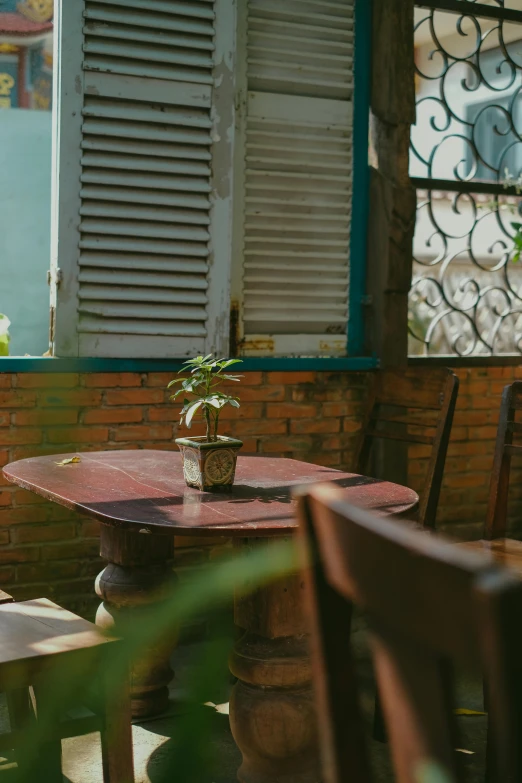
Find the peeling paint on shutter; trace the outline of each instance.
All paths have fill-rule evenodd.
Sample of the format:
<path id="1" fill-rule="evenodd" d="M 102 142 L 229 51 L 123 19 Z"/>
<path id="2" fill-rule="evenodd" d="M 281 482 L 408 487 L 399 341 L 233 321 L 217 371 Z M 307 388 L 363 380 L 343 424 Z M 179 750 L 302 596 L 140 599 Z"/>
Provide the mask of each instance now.
<path id="1" fill-rule="evenodd" d="M 233 8 L 226 0 L 84 0 L 82 30 L 83 41 L 82 74 L 79 258 L 77 268 L 78 354 L 97 356 L 177 356 L 197 353 L 209 347 L 209 289 L 215 249 L 210 242 L 214 208 L 219 197 L 213 177 L 213 157 L 219 149 L 221 131 L 217 114 L 214 86 L 216 71 L 216 7 Z"/>
<path id="2" fill-rule="evenodd" d="M 274 353 L 344 354 L 348 314 L 348 286 L 352 172 L 352 121 L 354 0 L 286 0 L 249 0 L 247 24 L 247 104 L 244 137 L 245 153 L 243 235 L 243 322 L 244 354 L 256 354 L 270 339 Z"/>

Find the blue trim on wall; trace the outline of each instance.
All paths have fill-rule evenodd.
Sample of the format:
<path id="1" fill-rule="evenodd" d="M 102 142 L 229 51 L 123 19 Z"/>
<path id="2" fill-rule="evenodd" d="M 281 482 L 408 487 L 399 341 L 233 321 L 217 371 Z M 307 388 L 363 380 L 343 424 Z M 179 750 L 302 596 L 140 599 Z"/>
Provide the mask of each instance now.
<path id="1" fill-rule="evenodd" d="M 364 352 L 364 334 L 363 299 L 366 287 L 367 233 L 369 205 L 369 176 L 368 153 L 369 117 L 371 88 L 372 0 L 355 0 L 355 41 L 354 86 L 353 147 L 352 219 L 351 224 L 350 263 L 349 316 L 348 331 L 348 354 L 356 357 Z"/>
<path id="2" fill-rule="evenodd" d="M 112 372 L 177 372 L 182 366 L 184 359 L 159 360 L 149 359 L 110 359 L 100 358 L 56 359 L 45 357 L 1 357 L 0 362 L 0 373 L 34 372 L 39 373 L 79 373 Z M 291 357 L 263 358 L 244 358 L 239 371 L 335 371 L 339 372 L 350 371 L 362 371 L 372 369 L 378 366 L 377 357 L 309 358 Z"/>

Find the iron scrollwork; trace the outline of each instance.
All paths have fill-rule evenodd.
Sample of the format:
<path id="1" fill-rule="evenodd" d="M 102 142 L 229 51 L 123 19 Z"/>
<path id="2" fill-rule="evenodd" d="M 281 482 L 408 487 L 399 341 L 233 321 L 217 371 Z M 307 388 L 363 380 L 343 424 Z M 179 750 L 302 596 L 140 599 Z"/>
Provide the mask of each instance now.
<path id="1" fill-rule="evenodd" d="M 522 172 L 522 1 L 519 11 L 507 10 L 503 0 L 496 0 L 489 10 L 479 0 L 480 16 L 473 7 L 477 0 L 441 0 L 442 12 L 434 1 L 423 3 L 419 0 L 415 25 L 416 47 L 417 119 L 411 138 L 411 175 L 419 193 L 409 318 L 410 354 L 471 356 L 522 353 L 522 262 L 514 263 L 514 223 L 522 222 L 521 176 Z M 505 182 L 507 176 L 520 181 L 506 188 Z"/>

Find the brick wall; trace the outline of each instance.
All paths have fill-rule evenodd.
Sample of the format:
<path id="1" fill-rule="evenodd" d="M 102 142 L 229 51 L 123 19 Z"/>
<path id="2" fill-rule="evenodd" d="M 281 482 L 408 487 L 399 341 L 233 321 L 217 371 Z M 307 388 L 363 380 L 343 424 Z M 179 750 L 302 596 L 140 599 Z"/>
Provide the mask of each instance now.
<path id="1" fill-rule="evenodd" d="M 178 428 L 179 406 L 171 405 L 166 386 L 172 375 L 152 372 L 143 374 L 123 373 L 89 374 L 0 374 L 0 467 L 11 461 L 42 454 L 87 450 L 131 448 L 176 449 L 174 438 L 189 431 Z M 247 372 L 241 384 L 242 405 L 239 410 L 228 408 L 223 411 L 221 432 L 242 438 L 246 451 L 292 457 L 334 466 L 349 465 L 366 381 L 364 374 Z M 0 476 L 0 586 L 12 592 L 17 599 L 44 595 L 88 616 L 97 602 L 93 593 L 93 578 L 103 568 L 98 556 L 98 523 L 8 484 Z M 216 541 L 202 547 L 201 540 L 178 538 L 176 565 L 188 569 L 212 556 Z M 193 425 L 190 434 L 199 434 L 202 430 Z"/>
<path id="2" fill-rule="evenodd" d="M 17 459 L 42 454 L 113 448 L 176 449 L 173 439 L 183 433 L 177 426 L 179 407 L 171 404 L 165 387 L 171 375 L 151 372 L 142 374 L 122 373 L 92 374 L 0 374 L 0 466 Z M 241 384 L 241 409 L 224 409 L 222 433 L 241 437 L 247 451 L 312 461 L 325 465 L 350 469 L 355 435 L 358 428 L 367 380 L 365 373 L 247 372 Z M 88 616 L 97 602 L 93 593 L 93 578 L 103 565 L 98 557 L 98 524 L 0 480 L 0 586 L 12 592 L 19 599 L 41 595 L 50 597 Z M 458 370 L 461 386 L 441 497 L 439 521 L 444 528 L 477 535 L 484 519 L 501 391 L 506 383 L 522 376 L 522 368 L 494 367 Z M 213 556 L 217 540 L 203 547 L 200 540 L 178 538 L 177 543 L 177 567 L 187 570 Z M 427 462 L 424 446 L 414 446 L 410 451 L 408 484 L 419 489 Z M 512 521 L 516 524 L 522 497 L 522 487 L 516 474 L 513 484 Z"/>
<path id="3" fill-rule="evenodd" d="M 508 366 L 504 367 L 479 367 L 455 370 L 460 380 L 459 394 L 446 463 L 437 519 L 439 528 L 458 536 L 480 537 L 485 517 L 502 390 L 508 384 L 516 380 L 522 380 L 522 367 Z M 522 471 L 514 461 L 511 475 L 509 520 L 511 530 L 522 536 Z M 413 446 L 409 452 L 409 486 L 417 490 L 422 486 L 422 478 L 427 467 L 426 446 Z"/>

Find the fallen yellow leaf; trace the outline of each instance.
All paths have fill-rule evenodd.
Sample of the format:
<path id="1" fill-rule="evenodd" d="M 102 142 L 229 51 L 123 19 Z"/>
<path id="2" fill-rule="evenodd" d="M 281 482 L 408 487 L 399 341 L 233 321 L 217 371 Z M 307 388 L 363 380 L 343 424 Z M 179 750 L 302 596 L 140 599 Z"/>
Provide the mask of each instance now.
<path id="1" fill-rule="evenodd" d="M 81 458 L 78 456 L 76 456 L 71 458 L 67 458 L 59 462 L 54 463 L 59 466 L 63 466 L 74 463 L 78 463 L 81 462 Z"/>
<path id="2" fill-rule="evenodd" d="M 470 716 L 484 716 L 488 713 L 462 708 L 460 708 L 453 711 L 455 715 L 472 717 Z"/>

